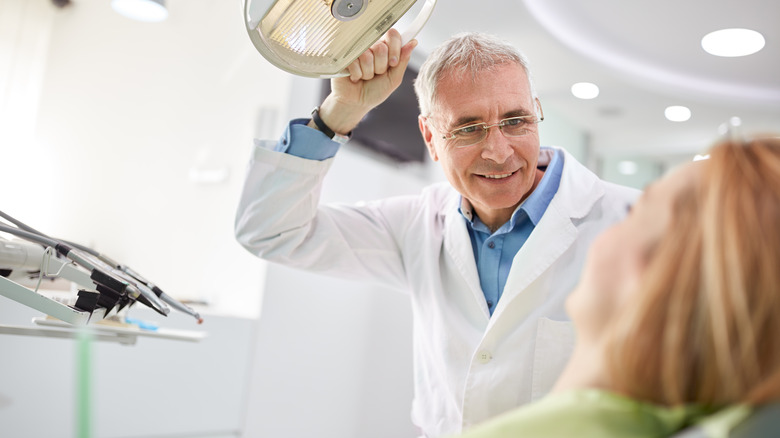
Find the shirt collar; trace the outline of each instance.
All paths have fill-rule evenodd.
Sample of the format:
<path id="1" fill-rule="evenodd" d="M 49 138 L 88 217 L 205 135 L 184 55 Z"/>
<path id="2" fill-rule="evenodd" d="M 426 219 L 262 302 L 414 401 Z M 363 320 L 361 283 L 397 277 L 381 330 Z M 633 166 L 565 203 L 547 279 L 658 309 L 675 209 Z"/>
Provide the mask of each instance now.
<path id="1" fill-rule="evenodd" d="M 563 161 L 562 152 L 549 148 L 540 149 L 539 167 L 547 166 L 543 177 L 537 187 L 519 207 L 518 209 L 523 209 L 535 226 L 538 224 L 558 189 L 562 173 Z M 518 212 L 517 209 L 510 220 L 514 222 Z"/>

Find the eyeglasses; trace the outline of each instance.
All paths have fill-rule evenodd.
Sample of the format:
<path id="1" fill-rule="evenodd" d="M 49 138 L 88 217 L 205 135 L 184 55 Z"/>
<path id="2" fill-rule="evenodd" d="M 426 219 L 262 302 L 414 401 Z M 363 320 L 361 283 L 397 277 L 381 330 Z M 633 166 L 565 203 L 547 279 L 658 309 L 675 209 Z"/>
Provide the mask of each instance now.
<path id="1" fill-rule="evenodd" d="M 468 147 L 482 142 L 487 137 L 489 129 L 493 127 L 498 127 L 502 134 L 508 138 L 525 136 L 532 131 L 534 126 L 545 119 L 540 107 L 540 117 L 532 115 L 513 117 L 500 120 L 498 123 L 489 125 L 485 123 L 477 123 L 461 127 L 451 131 L 446 135 L 441 136 L 443 139 L 448 140 L 451 146 L 458 148 Z"/>

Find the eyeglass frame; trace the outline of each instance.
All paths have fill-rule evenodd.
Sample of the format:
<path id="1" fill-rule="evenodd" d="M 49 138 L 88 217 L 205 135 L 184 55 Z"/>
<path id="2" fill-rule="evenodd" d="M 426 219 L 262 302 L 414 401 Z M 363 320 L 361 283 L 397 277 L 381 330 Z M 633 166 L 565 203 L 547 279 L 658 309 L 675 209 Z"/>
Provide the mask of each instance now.
<path id="1" fill-rule="evenodd" d="M 538 108 L 538 115 L 530 115 L 510 117 L 505 118 L 494 124 L 488 124 L 483 122 L 465 125 L 447 132 L 447 135 L 442 135 L 441 138 L 445 140 L 452 140 L 457 138 L 455 132 L 459 131 L 465 128 L 474 127 L 481 127 L 484 133 L 484 137 L 481 138 L 473 143 L 454 147 L 459 149 L 473 146 L 482 142 L 488 137 L 488 131 L 494 127 L 498 127 L 501 134 L 508 138 L 518 138 L 527 135 L 527 133 L 519 136 L 509 136 L 505 134 L 503 128 L 508 120 L 534 118 L 534 120 L 529 123 L 536 124 L 544 121 L 543 109 L 537 99 L 535 106 Z M 437 128 L 440 132 L 443 130 Z"/>

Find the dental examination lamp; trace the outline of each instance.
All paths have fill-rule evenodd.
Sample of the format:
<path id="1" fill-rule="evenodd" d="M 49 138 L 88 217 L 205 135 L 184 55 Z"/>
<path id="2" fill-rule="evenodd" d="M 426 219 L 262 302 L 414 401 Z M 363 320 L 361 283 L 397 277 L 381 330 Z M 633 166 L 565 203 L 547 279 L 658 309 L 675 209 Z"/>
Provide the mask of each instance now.
<path id="1" fill-rule="evenodd" d="M 319 78 L 329 78 L 348 75 L 345 69 L 402 18 L 418 1 L 422 6 L 417 15 L 406 30 L 401 31 L 403 45 L 413 39 L 426 23 L 434 8 L 437 0 L 276 0 L 269 6 L 270 0 L 244 0 L 244 20 L 250 39 L 255 47 L 267 60 L 280 69 L 299 76 Z"/>

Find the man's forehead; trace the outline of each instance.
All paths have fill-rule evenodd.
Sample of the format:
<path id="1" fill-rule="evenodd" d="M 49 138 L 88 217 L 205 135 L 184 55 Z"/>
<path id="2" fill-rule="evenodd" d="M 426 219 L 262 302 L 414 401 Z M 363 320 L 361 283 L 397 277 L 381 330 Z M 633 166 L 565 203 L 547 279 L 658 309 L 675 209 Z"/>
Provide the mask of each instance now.
<path id="1" fill-rule="evenodd" d="M 454 72 L 447 73 L 438 84 L 435 96 L 433 111 L 442 122 L 450 126 L 471 122 L 477 122 L 535 114 L 531 88 L 524 70 L 521 65 L 513 64 L 498 65 L 482 74 L 473 76 L 469 73 L 461 71 L 459 75 Z"/>

